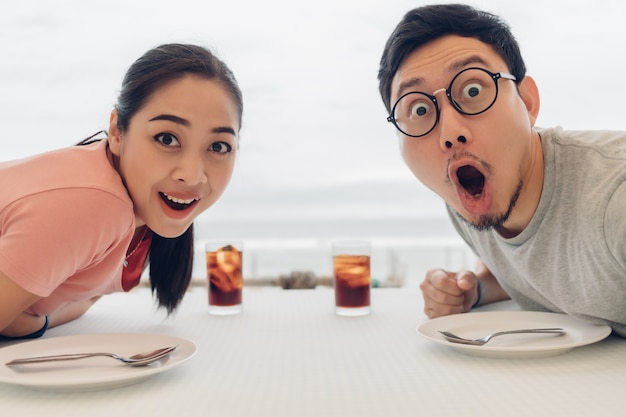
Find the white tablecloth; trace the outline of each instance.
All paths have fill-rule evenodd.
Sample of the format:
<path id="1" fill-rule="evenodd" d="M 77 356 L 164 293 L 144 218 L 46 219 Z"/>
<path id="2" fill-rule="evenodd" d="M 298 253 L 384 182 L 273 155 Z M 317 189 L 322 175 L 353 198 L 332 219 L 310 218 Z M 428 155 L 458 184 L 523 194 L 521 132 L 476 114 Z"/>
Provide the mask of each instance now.
<path id="1" fill-rule="evenodd" d="M 170 318 L 156 311 L 148 290 L 143 287 L 128 294 L 116 294 L 103 298 L 82 319 L 48 331 L 45 338 L 86 333 L 134 332 L 175 335 L 193 341 L 199 352 L 186 363 L 134 385 L 95 392 L 43 392 L 24 387 L 0 383 L 0 407 L 3 416 L 90 417 L 155 416 L 253 416 L 257 417 L 356 416 L 362 417 L 437 416 L 626 416 L 622 398 L 626 385 L 626 341 L 615 337 L 553 357 L 537 359 L 496 359 L 468 356 L 422 338 L 414 329 L 425 319 L 419 288 L 374 289 L 372 293 L 373 312 L 370 316 L 353 318 L 338 317 L 333 312 L 333 291 L 327 288 L 311 290 L 283 290 L 279 288 L 246 288 L 244 292 L 244 312 L 238 316 L 218 317 L 208 315 L 206 288 L 194 287 L 186 297 L 179 312 Z"/>

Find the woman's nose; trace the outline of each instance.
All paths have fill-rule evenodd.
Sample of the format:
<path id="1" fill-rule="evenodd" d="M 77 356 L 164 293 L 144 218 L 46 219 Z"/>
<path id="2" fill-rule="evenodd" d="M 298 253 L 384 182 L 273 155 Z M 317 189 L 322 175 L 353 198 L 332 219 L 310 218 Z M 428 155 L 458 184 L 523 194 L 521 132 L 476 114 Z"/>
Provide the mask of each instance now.
<path id="1" fill-rule="evenodd" d="M 195 185 L 208 182 L 208 177 L 205 162 L 200 158 L 186 157 L 180 159 L 176 168 L 173 173 L 173 178 L 178 181 L 181 181 L 188 185 Z"/>

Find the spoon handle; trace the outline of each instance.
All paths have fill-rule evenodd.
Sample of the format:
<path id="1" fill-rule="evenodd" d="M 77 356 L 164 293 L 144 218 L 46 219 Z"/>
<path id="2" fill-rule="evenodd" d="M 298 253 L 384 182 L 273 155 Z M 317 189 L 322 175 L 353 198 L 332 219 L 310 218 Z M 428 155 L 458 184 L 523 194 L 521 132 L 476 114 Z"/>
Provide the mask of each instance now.
<path id="1" fill-rule="evenodd" d="M 47 362 L 74 360 L 86 358 L 96 356 L 112 356 L 111 354 L 105 353 L 84 353 L 80 354 L 66 354 L 46 356 L 35 357 L 25 358 L 21 358 L 15 359 L 5 364 L 6 366 L 10 366 L 27 364 Z"/>

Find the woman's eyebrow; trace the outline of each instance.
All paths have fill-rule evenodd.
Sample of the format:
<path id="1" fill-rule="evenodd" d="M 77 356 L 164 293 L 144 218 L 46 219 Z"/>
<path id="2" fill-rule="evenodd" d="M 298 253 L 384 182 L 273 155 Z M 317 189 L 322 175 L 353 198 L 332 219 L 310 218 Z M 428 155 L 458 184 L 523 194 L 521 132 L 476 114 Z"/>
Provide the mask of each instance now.
<path id="1" fill-rule="evenodd" d="M 179 124 L 188 128 L 191 124 L 189 121 L 181 117 L 169 114 L 161 114 L 150 119 L 149 121 L 160 121 L 164 120 Z M 212 133 L 227 133 L 236 136 L 236 132 L 233 128 L 226 126 L 222 127 L 217 127 L 212 129 Z"/>
<path id="2" fill-rule="evenodd" d="M 162 114 L 157 116 L 156 116 L 149 120 L 150 121 L 155 121 L 164 120 L 173 122 L 182 125 L 186 127 L 190 126 L 190 122 L 187 120 L 183 118 L 174 115 L 166 114 Z"/>
<path id="3" fill-rule="evenodd" d="M 234 129 L 230 127 L 217 127 L 211 130 L 214 133 L 226 133 L 236 136 L 236 133 Z"/>

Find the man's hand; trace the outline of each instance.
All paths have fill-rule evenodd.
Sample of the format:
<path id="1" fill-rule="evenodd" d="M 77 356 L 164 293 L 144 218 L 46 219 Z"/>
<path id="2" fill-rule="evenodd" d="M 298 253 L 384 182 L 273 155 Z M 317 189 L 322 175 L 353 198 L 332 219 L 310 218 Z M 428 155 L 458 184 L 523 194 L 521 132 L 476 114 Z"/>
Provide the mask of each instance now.
<path id="1" fill-rule="evenodd" d="M 487 267 L 479 260 L 475 272 L 468 271 L 454 272 L 449 272 L 442 269 L 436 269 L 428 271 L 425 279 L 420 285 L 423 294 L 425 314 L 430 318 L 469 312 L 479 299 L 478 286 L 479 280 L 482 290 L 481 305 L 503 300 L 510 298 Z"/>
<path id="2" fill-rule="evenodd" d="M 442 269 L 435 269 L 427 272 L 425 280 L 421 283 L 420 287 L 423 293 L 425 314 L 430 318 L 448 315 L 468 312 L 478 299 L 478 278 L 472 271 L 453 272 L 449 272 Z"/>

